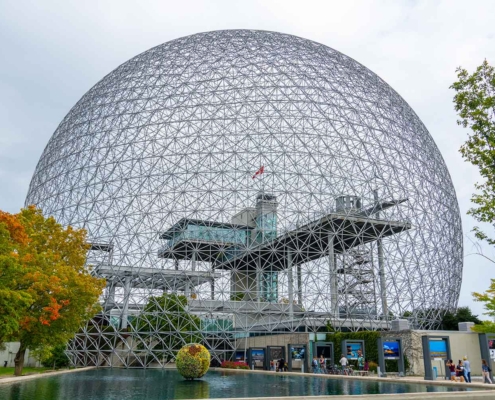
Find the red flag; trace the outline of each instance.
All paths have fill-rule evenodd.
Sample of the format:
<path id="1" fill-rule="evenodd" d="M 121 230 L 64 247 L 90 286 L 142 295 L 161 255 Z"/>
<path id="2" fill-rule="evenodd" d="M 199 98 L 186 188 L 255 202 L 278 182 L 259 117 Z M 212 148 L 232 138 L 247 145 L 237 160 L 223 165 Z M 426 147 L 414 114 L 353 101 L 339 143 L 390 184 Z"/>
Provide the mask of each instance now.
<path id="1" fill-rule="evenodd" d="M 252 176 L 252 180 L 253 179 L 257 176 L 263 174 L 264 170 L 264 166 L 261 166 L 259 170 Z"/>

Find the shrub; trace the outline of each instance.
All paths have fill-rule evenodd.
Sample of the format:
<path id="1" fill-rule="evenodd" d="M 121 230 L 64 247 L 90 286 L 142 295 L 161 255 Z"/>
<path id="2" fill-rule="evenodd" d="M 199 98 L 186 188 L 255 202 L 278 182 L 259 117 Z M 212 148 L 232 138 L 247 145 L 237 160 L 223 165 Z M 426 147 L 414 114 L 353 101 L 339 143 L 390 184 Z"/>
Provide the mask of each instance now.
<path id="1" fill-rule="evenodd" d="M 378 367 L 377 363 L 373 361 L 369 361 L 369 371 L 375 373 L 377 372 L 377 367 Z"/>
<path id="2" fill-rule="evenodd" d="M 233 362 L 235 361 L 223 361 L 221 365 L 221 368 L 238 369 L 249 369 L 249 367 L 245 362 L 239 361 Z"/>
<path id="3" fill-rule="evenodd" d="M 42 359 L 42 365 L 46 367 L 52 367 L 56 369 L 68 367 L 70 363 L 69 359 L 65 353 L 66 345 L 59 345 L 52 348 L 50 352 L 48 357 Z"/>
<path id="4" fill-rule="evenodd" d="M 186 379 L 194 379 L 202 377 L 209 369 L 210 361 L 210 354 L 206 348 L 199 344 L 190 344 L 181 348 L 178 353 L 176 359 L 176 366 L 179 373 Z"/>

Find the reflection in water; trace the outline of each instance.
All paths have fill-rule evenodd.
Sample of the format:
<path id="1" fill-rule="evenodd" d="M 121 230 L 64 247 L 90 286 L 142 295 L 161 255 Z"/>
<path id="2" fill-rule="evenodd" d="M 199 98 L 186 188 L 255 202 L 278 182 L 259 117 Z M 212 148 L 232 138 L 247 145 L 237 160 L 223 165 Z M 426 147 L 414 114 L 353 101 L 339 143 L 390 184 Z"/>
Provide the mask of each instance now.
<path id="1" fill-rule="evenodd" d="M 284 375 L 275 373 L 259 374 L 209 371 L 200 381 L 186 381 L 174 370 L 106 369 L 101 369 L 35 379 L 21 383 L 0 385 L 0 399 L 5 400 L 149 400 L 260 397 L 326 395 L 351 395 L 466 390 L 466 387 L 455 388 L 417 384 L 407 384 L 341 379 L 330 379 L 308 376 L 308 377 Z"/>
<path id="2" fill-rule="evenodd" d="M 202 399 L 209 398 L 209 383 L 205 380 L 184 380 L 176 383 L 174 389 L 174 399 L 192 399 L 190 398 L 198 399 Z"/>
<path id="3" fill-rule="evenodd" d="M 42 399 L 63 399 L 60 395 L 60 382 L 56 380 L 42 379 L 36 379 L 36 384 L 27 385 L 23 383 L 18 383 L 10 385 L 5 385 L 6 394 L 2 391 L 2 387 L 0 387 L 0 399 L 19 400 L 24 400 L 31 399 L 35 400 Z"/>

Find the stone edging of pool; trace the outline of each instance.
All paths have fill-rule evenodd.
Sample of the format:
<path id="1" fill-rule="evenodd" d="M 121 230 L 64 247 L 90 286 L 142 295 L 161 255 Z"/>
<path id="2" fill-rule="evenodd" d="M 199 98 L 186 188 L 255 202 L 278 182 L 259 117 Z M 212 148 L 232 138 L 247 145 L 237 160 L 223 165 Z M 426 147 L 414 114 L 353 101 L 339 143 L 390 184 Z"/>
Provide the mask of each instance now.
<path id="1" fill-rule="evenodd" d="M 26 381 L 27 380 L 40 378 L 70 373 L 85 371 L 96 369 L 96 367 L 82 367 L 84 368 L 79 368 L 64 370 L 55 371 L 49 372 L 35 373 L 27 375 L 6 377 L 0 378 L 0 384 L 8 384 Z"/>
<path id="2" fill-rule="evenodd" d="M 440 398 L 445 398 L 453 396 L 457 398 L 468 399 L 495 399 L 495 385 L 492 386 L 481 383 L 463 383 L 447 381 L 427 381 L 423 379 L 399 378 L 387 378 L 356 376 L 334 375 L 317 374 L 293 372 L 280 372 L 253 370 L 243 370 L 216 368 L 211 368 L 211 370 L 220 371 L 226 371 L 240 373 L 269 374 L 273 374 L 334 379 L 364 380 L 393 383 L 401 383 L 446 386 L 461 387 L 483 389 L 483 390 L 466 391 L 458 392 L 430 392 L 387 394 L 361 395 L 347 395 L 299 396 L 273 397 L 262 397 L 234 398 L 231 400 L 272 400 L 301 399 L 314 400 L 337 399 L 341 400 L 350 399 L 356 400 L 377 399 L 388 399 L 392 400 L 400 398 L 402 400 L 415 400 L 427 397 Z M 211 400 L 227 400 L 225 399 L 208 399 Z"/>

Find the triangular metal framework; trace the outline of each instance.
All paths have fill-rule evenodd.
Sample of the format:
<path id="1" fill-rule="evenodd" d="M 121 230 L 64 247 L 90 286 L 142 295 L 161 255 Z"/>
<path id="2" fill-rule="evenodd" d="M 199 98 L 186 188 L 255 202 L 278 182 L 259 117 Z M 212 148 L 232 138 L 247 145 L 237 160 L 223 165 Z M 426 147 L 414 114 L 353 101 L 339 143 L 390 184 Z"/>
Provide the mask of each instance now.
<path id="1" fill-rule="evenodd" d="M 162 367 L 173 360 L 177 348 L 198 336 L 218 360 L 231 357 L 240 337 L 322 330 L 328 321 L 337 330 L 387 329 L 392 318 L 407 317 L 416 328 L 437 328 L 443 312 L 457 306 L 462 274 L 462 228 L 457 201 L 448 170 L 431 136 L 408 104 L 378 76 L 350 58 L 324 45 L 289 35 L 263 31 L 233 30 L 204 33 L 181 38 L 150 49 L 118 67 L 93 87 L 68 113 L 50 140 L 36 168 L 25 203 L 36 204 L 63 224 L 86 228 L 93 247 L 87 259 L 95 274 L 108 280 L 101 302 L 103 311 L 85 325 L 67 349 L 75 365 Z M 152 313 L 143 311 L 152 298 L 165 294 L 185 296 L 187 304 L 174 312 L 157 303 Z M 263 172 L 252 178 L 262 165 Z"/>

